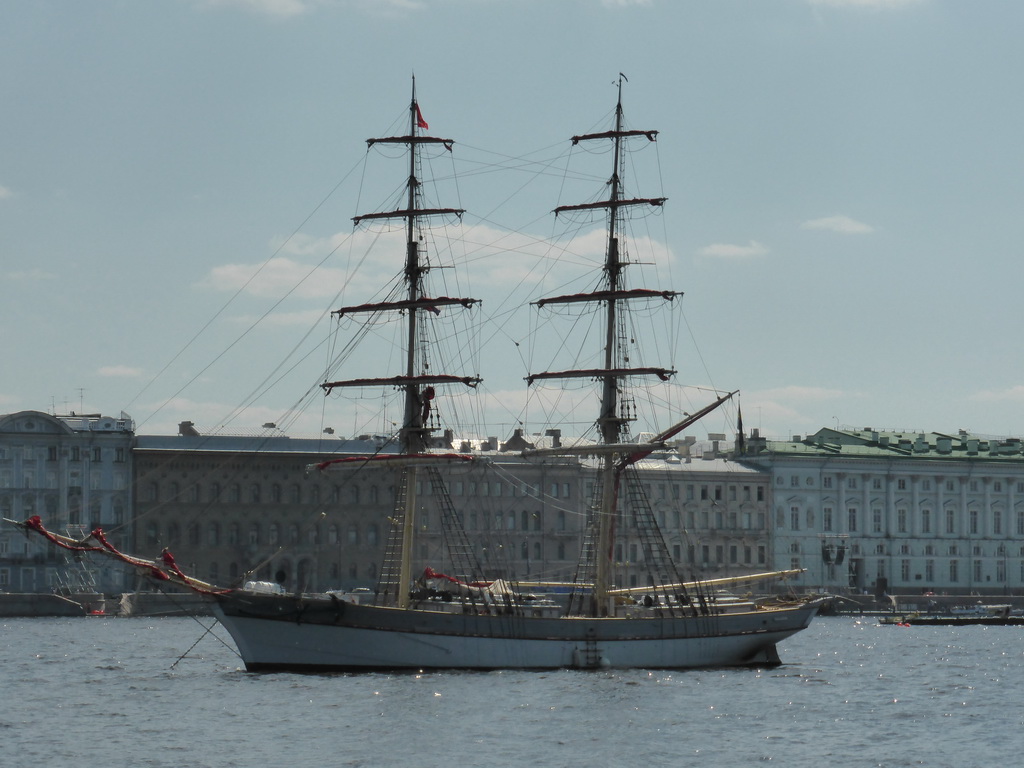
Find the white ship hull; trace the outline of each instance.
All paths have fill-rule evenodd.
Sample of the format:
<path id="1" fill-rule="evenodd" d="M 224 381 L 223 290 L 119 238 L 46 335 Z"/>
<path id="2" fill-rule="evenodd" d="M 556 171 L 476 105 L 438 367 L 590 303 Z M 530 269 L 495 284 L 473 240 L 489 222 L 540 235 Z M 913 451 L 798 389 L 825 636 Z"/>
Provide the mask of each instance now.
<path id="1" fill-rule="evenodd" d="M 675 669 L 734 666 L 767 666 L 780 664 L 775 644 L 806 627 L 816 613 L 817 604 L 777 610 L 758 610 L 707 617 L 588 618 L 540 618 L 511 615 L 480 615 L 357 605 L 324 596 L 274 596 L 234 594 L 219 597 L 213 611 L 234 639 L 247 670 L 341 671 L 448 669 L 665 668 Z"/>

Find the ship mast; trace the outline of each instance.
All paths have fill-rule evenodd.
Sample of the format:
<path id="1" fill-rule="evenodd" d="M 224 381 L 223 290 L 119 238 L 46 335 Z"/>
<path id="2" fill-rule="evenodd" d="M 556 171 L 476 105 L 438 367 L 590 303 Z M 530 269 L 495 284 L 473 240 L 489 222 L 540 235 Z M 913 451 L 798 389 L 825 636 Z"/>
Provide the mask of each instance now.
<path id="1" fill-rule="evenodd" d="M 612 140 L 613 144 L 613 168 L 606 199 L 584 204 L 560 206 L 554 210 L 556 215 L 564 212 L 603 209 L 607 211 L 607 247 L 604 268 L 604 285 L 600 291 L 541 299 L 536 305 L 579 302 L 605 302 L 605 315 L 603 368 L 536 373 L 526 377 L 529 384 L 539 379 L 594 378 L 601 382 L 601 404 L 597 424 L 603 445 L 612 446 L 622 445 L 630 415 L 620 411 L 622 390 L 628 378 L 640 376 L 655 376 L 664 381 L 674 375 L 675 370 L 653 367 L 628 367 L 620 325 L 620 306 L 631 300 L 661 298 L 669 301 L 680 294 L 670 291 L 630 290 L 625 288 L 622 272 L 627 263 L 621 259 L 620 232 L 626 210 L 634 206 L 661 207 L 667 198 L 624 198 L 622 194 L 622 175 L 624 171 L 623 142 L 631 137 L 643 137 L 652 142 L 656 140 L 657 130 L 625 130 L 623 123 L 622 89 L 625 76 L 619 75 L 614 129 L 605 132 L 572 136 L 572 143 Z M 622 455 L 619 451 L 602 451 L 600 459 L 601 503 L 597 522 L 594 577 L 589 612 L 594 616 L 614 615 L 610 593 L 613 537 Z"/>
<path id="2" fill-rule="evenodd" d="M 421 224 L 430 217 L 447 215 L 462 216 L 463 209 L 422 207 L 421 183 L 418 177 L 421 146 L 439 143 L 450 151 L 454 142 L 450 139 L 421 135 L 419 129 L 429 129 L 417 103 L 414 77 L 409 115 L 409 133 L 404 136 L 367 139 L 367 144 L 403 144 L 408 146 L 408 177 L 405 209 L 358 215 L 352 219 L 356 226 L 367 220 L 385 219 L 404 220 L 406 235 L 406 255 L 404 267 L 405 298 L 398 300 L 344 307 L 331 313 L 339 316 L 390 311 L 404 312 L 406 317 L 405 369 L 403 374 L 384 378 L 362 378 L 322 383 L 321 387 L 327 392 L 343 387 L 394 386 L 404 390 L 403 422 L 399 434 L 400 453 L 413 458 L 424 453 L 430 447 L 428 417 L 434 395 L 433 384 L 460 383 L 474 388 L 481 380 L 476 377 L 463 377 L 446 374 L 423 374 L 424 358 L 420 335 L 421 312 L 428 311 L 436 313 L 439 307 L 452 305 L 471 306 L 478 299 L 426 296 L 423 280 L 430 267 L 422 261 L 419 244 Z M 399 608 L 408 608 L 415 526 L 417 468 L 415 462 L 409 462 L 403 470 L 404 502 L 402 513 L 402 538 L 397 601 Z"/>

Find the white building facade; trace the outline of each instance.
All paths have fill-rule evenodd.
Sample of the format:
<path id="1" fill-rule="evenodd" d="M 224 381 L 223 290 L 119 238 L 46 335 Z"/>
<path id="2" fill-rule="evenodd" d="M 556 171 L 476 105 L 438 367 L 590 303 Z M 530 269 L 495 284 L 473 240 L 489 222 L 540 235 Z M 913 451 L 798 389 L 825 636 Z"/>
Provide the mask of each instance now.
<path id="1" fill-rule="evenodd" d="M 95 415 L 56 416 L 36 411 L 24 411 L 0 416 L 0 517 L 22 521 L 38 514 L 49 529 L 80 539 L 96 527 L 102 527 L 111 541 L 120 546 L 131 540 L 131 458 L 134 423 L 125 414 L 118 418 Z M 0 591 L 13 592 L 87 591 L 118 592 L 125 588 L 125 570 L 110 561 L 94 558 L 95 562 L 76 561 L 63 550 L 49 546 L 39 538 L 27 538 L 11 525 L 0 527 Z"/>
<path id="2" fill-rule="evenodd" d="M 836 591 L 912 594 L 936 593 L 994 595 L 1024 594 L 1024 446 L 1019 439 L 990 439 L 969 434 L 915 433 L 823 429 L 805 439 L 786 442 L 767 441 L 755 435 L 748 443 L 744 461 L 771 473 L 774 558 L 776 566 L 808 569 L 802 578 L 805 587 Z"/>

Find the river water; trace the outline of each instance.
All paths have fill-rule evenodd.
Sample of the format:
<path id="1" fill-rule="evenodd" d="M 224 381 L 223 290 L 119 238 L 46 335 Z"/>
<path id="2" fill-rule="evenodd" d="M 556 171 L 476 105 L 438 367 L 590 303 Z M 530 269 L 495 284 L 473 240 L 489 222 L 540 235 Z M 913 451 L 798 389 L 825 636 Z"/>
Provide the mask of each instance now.
<path id="1" fill-rule="evenodd" d="M 710 768 L 771 764 L 783 766 L 986 766 L 1019 764 L 1024 722 L 1024 627 L 884 627 L 867 618 L 817 618 L 808 629 L 779 645 L 783 666 L 768 670 L 529 672 L 331 675 L 253 674 L 243 672 L 229 637 L 212 619 L 87 618 L 0 621 L 0 766 L 120 766 L 174 768 L 245 766 L 394 766 L 464 768 L 468 766 L 698 766 Z"/>

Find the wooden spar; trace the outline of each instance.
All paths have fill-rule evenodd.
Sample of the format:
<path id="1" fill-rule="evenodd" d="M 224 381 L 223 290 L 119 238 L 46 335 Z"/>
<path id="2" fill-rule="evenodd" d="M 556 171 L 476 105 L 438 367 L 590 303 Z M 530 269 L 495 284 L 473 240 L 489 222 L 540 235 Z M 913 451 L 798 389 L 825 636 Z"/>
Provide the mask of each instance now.
<path id="1" fill-rule="evenodd" d="M 721 396 L 715 401 L 694 413 L 689 415 L 681 421 L 654 437 L 644 449 L 622 459 L 619 465 L 620 471 L 630 465 L 646 457 L 659 448 L 664 442 L 715 410 L 721 405 L 733 397 L 739 391 L 737 390 Z"/>
<path id="2" fill-rule="evenodd" d="M 630 289 L 632 290 L 606 291 L 597 291 L 586 293 L 573 294 L 544 298 L 532 303 L 539 308 L 551 304 L 557 303 L 561 304 L 610 300 L 622 300 L 655 298 L 659 297 L 670 301 L 677 296 L 681 296 L 683 292 L 673 291 L 663 291 L 647 289 Z"/>
<path id="3" fill-rule="evenodd" d="M 682 589 L 715 588 L 772 579 L 784 579 L 797 576 L 804 573 L 807 569 L 792 569 L 786 570 L 758 573 L 743 576 L 727 577 L 716 579 L 685 582 L 658 586 L 657 591 L 661 592 Z M 652 592 L 652 586 L 613 589 L 608 593 L 614 596 L 643 594 Z"/>
<path id="4" fill-rule="evenodd" d="M 414 309 L 425 309 L 433 311 L 442 306 L 461 305 L 467 308 L 479 302 L 479 299 L 450 297 L 438 297 L 432 298 L 422 297 L 414 303 L 407 300 L 401 301 L 368 303 L 359 305 L 344 307 L 332 311 L 331 314 L 341 316 L 351 314 L 368 312 L 391 311 Z"/>

